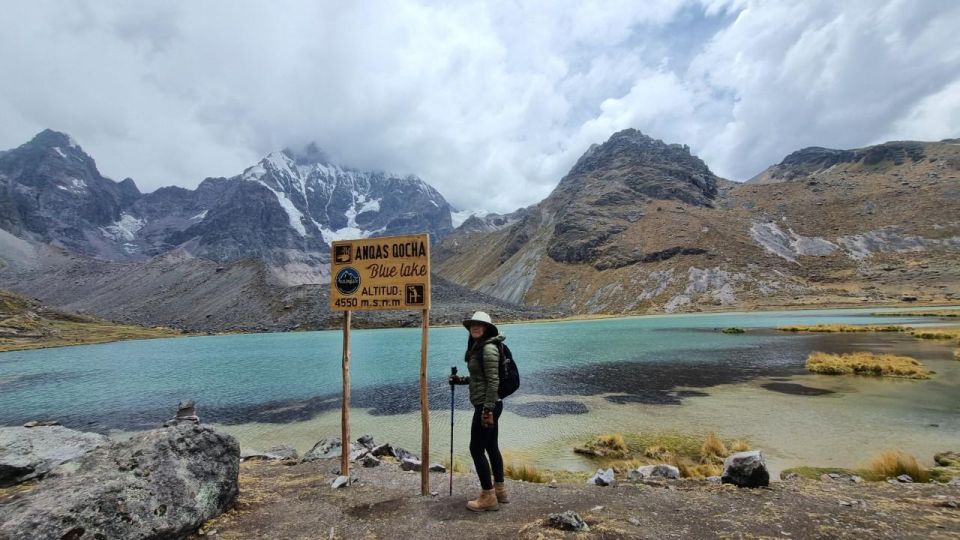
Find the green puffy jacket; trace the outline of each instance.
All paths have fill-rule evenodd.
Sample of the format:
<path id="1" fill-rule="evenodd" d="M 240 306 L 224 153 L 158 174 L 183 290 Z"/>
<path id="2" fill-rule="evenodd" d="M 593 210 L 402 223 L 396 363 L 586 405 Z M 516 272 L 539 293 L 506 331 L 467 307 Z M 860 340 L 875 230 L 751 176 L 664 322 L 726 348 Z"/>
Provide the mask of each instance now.
<path id="1" fill-rule="evenodd" d="M 499 367 L 500 353 L 498 344 L 504 341 L 505 338 L 502 334 L 479 343 L 475 343 L 473 347 L 466 352 L 465 356 L 468 366 L 469 375 L 468 380 L 470 401 L 475 406 L 483 406 L 491 410 L 495 407 L 496 403 L 500 398 L 498 394 L 499 386 Z"/>

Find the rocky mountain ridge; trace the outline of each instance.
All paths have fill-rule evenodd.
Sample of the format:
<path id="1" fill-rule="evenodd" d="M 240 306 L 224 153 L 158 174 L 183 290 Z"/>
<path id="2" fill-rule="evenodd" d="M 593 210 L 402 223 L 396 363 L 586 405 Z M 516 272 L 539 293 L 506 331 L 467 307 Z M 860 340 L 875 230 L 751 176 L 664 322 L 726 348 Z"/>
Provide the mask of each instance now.
<path id="1" fill-rule="evenodd" d="M 898 302 L 905 298 L 931 302 L 957 302 L 960 279 L 960 145 L 951 140 L 934 143 L 906 141 L 853 150 L 807 149 L 796 152 L 747 183 L 735 183 L 718 178 L 684 146 L 664 144 L 629 129 L 588 150 L 546 200 L 525 210 L 523 218 L 497 229 L 459 228 L 435 249 L 439 273 L 452 281 L 511 301 L 584 313 L 670 312 L 739 307 L 768 307 Z"/>
<path id="2" fill-rule="evenodd" d="M 170 186 L 142 195 L 131 178 L 117 183 L 101 175 L 94 160 L 67 135 L 46 129 L 26 144 L 0 154 L 0 227 L 16 236 L 56 246 L 84 256 L 117 261 L 142 260 L 176 250 L 220 262 L 252 257 L 263 259 L 291 282 L 324 282 L 330 241 L 341 239 L 428 231 L 436 241 L 451 231 L 451 207 L 439 192 L 415 176 L 355 170 L 334 164 L 315 146 L 272 153 L 239 175 L 229 178 L 207 178 L 194 190 Z"/>

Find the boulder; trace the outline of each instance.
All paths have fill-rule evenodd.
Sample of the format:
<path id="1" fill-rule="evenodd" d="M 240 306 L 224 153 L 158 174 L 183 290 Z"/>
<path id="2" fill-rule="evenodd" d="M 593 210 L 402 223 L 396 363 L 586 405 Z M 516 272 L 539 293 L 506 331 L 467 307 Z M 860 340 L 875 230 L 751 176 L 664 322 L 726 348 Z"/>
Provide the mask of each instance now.
<path id="1" fill-rule="evenodd" d="M 42 477 L 55 467 L 65 462 L 76 458 L 108 442 L 107 438 L 99 434 L 76 431 L 60 426 L 40 426 L 31 428 L 23 427 L 12 427 L 0 428 L 0 487 L 5 487 L 29 480 Z"/>
<path id="2" fill-rule="evenodd" d="M 615 474 L 612 468 L 608 468 L 607 470 L 599 469 L 592 478 L 587 481 L 587 484 L 601 486 L 616 485 Z"/>
<path id="3" fill-rule="evenodd" d="M 393 449 L 393 456 L 397 459 L 401 461 L 405 459 L 410 459 L 419 461 L 418 457 L 410 452 L 402 448 L 398 447 Z"/>
<path id="4" fill-rule="evenodd" d="M 568 510 L 561 513 L 555 513 L 549 514 L 547 521 L 548 526 L 562 530 L 581 532 L 588 532 L 590 529 L 586 522 L 575 512 Z"/>
<path id="5" fill-rule="evenodd" d="M 367 455 L 371 451 L 367 448 L 362 446 L 358 447 L 354 447 L 352 444 L 351 449 L 352 449 L 349 457 L 350 461 L 358 461 Z"/>
<path id="6" fill-rule="evenodd" d="M 203 426 L 185 424 L 146 432 L 125 441 L 105 444 L 53 472 L 35 488 L 0 508 L 0 538 L 183 538 L 195 531 L 205 522 L 228 509 L 238 495 L 239 445 L 233 437 Z"/>
<path id="7" fill-rule="evenodd" d="M 896 480 L 901 483 L 914 483 L 914 479 L 909 475 L 907 474 L 903 474 L 896 477 Z"/>
<path id="8" fill-rule="evenodd" d="M 629 472 L 627 477 L 631 479 L 659 478 L 672 479 L 680 479 L 680 472 L 678 468 L 667 464 L 657 464 L 655 465 L 648 465 Z"/>
<path id="9" fill-rule="evenodd" d="M 275 446 L 268 450 L 266 453 L 277 457 L 274 459 L 288 460 L 286 459 L 295 460 L 298 458 L 298 451 L 290 446 L 282 445 L 280 446 Z"/>
<path id="10" fill-rule="evenodd" d="M 393 456 L 394 454 L 394 450 L 390 444 L 381 444 L 371 449 L 371 454 L 376 457 Z"/>
<path id="11" fill-rule="evenodd" d="M 382 463 L 379 459 L 371 454 L 367 454 L 361 462 L 363 467 L 370 468 L 379 466 Z"/>
<path id="12" fill-rule="evenodd" d="M 342 487 L 350 485 L 350 478 L 346 476 L 339 476 L 332 482 L 331 487 L 333 489 L 338 489 Z"/>
<path id="13" fill-rule="evenodd" d="M 724 463 L 724 469 L 721 481 L 725 484 L 733 484 L 739 487 L 761 487 L 769 485 L 769 472 L 767 468 L 761 451 L 755 450 L 735 453 L 727 457 Z"/>
<path id="14" fill-rule="evenodd" d="M 360 445 L 368 449 L 368 450 L 372 450 L 376 445 L 374 439 L 371 435 L 362 435 L 357 441 Z"/>
<path id="15" fill-rule="evenodd" d="M 401 460 L 400 465 L 401 469 L 405 471 L 420 471 L 422 466 L 421 461 L 416 459 L 410 458 L 405 458 Z"/>
<path id="16" fill-rule="evenodd" d="M 317 442 L 300 460 L 301 463 L 315 461 L 321 459 L 327 459 L 341 456 L 342 444 L 340 438 L 324 438 Z M 351 452 L 359 448 L 351 442 Z"/>
<path id="17" fill-rule="evenodd" d="M 430 465 L 429 470 L 431 472 L 446 473 L 446 468 L 442 464 L 436 463 L 434 463 Z"/>

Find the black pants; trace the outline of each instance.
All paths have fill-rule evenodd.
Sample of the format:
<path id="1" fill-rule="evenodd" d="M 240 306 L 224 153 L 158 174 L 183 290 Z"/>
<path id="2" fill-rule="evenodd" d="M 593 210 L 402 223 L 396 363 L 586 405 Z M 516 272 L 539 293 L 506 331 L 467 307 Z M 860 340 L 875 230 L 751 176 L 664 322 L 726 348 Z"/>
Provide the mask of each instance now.
<path id="1" fill-rule="evenodd" d="M 496 422 L 493 428 L 483 428 L 481 422 L 483 406 L 475 406 L 471 429 L 470 450 L 481 485 L 484 490 L 493 489 L 493 481 L 504 482 L 504 471 L 503 460 L 498 445 L 498 421 L 503 409 L 502 401 L 498 401 L 493 412 Z M 493 480 L 491 480 L 491 465 L 492 469 Z"/>

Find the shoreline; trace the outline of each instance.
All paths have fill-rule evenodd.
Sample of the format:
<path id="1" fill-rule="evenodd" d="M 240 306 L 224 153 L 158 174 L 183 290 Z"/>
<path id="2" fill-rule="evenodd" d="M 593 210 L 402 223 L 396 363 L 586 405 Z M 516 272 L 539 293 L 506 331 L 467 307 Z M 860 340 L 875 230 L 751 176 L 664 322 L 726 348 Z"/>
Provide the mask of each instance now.
<path id="1" fill-rule="evenodd" d="M 531 319 L 504 320 L 497 325 L 540 324 L 595 321 L 617 319 L 652 318 L 687 316 L 729 315 L 759 313 L 771 313 L 791 311 L 888 309 L 898 311 L 926 310 L 931 308 L 960 310 L 960 303 L 911 303 L 906 307 L 900 302 L 894 304 L 833 304 L 790 306 L 762 306 L 752 309 L 705 309 L 672 313 L 585 314 Z M 19 344 L 14 348 L 0 343 L 0 353 L 90 345 L 95 345 L 125 341 L 233 335 L 274 334 L 333 331 L 338 331 L 337 326 L 322 328 L 267 332 L 240 330 L 231 330 L 220 332 L 192 332 L 174 327 L 165 327 L 178 333 L 124 337 L 113 337 L 80 342 L 64 342 L 56 339 L 48 340 L 41 339 L 35 342 L 26 344 Z M 151 331 L 163 332 L 148 326 L 134 326 L 106 321 L 120 328 L 130 328 L 147 333 Z M 407 326 L 396 325 L 365 328 L 355 328 L 354 331 L 401 329 Z M 455 324 L 431 324 L 429 328 L 455 328 L 460 326 Z"/>

